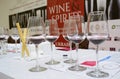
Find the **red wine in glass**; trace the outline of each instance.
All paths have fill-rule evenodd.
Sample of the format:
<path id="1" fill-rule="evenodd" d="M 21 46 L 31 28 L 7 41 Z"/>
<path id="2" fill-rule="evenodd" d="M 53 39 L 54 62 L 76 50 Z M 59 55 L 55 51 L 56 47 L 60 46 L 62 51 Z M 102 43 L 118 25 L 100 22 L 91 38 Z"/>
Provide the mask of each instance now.
<path id="1" fill-rule="evenodd" d="M 37 39 L 36 36 L 32 36 L 34 37 L 30 37 L 29 39 L 32 43 L 36 44 L 40 44 L 41 42 L 45 41 L 44 37 L 42 36 L 37 36 Z"/>
<path id="2" fill-rule="evenodd" d="M 46 36 L 46 40 L 50 42 L 54 42 L 58 37 L 59 36 Z"/>
<path id="3" fill-rule="evenodd" d="M 0 37 L 0 41 L 5 40 L 5 38 L 4 37 Z"/>
<path id="4" fill-rule="evenodd" d="M 108 39 L 108 35 L 104 34 L 100 35 L 92 35 L 88 36 L 89 41 L 96 45 L 100 44 L 106 40 Z"/>

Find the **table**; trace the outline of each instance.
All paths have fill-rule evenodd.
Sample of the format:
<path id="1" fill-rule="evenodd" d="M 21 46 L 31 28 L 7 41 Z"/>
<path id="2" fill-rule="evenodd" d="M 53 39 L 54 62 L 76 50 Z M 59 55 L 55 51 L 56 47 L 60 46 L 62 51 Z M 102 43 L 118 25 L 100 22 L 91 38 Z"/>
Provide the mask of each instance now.
<path id="1" fill-rule="evenodd" d="M 72 65 L 63 63 L 64 59 L 65 60 L 69 58 L 64 58 L 63 55 L 66 54 L 69 56 L 69 51 L 64 51 L 58 50 L 54 51 L 54 59 L 55 59 L 62 62 L 61 63 L 58 65 L 50 66 L 45 64 L 45 62 L 49 61 L 50 57 L 50 51 L 49 46 L 48 44 L 44 44 L 39 46 L 43 51 L 39 51 L 42 52 L 40 53 L 45 52 L 41 55 L 40 56 L 39 61 L 40 65 L 49 68 L 45 71 L 41 72 L 30 72 L 29 69 L 35 65 L 35 60 L 33 60 L 31 62 L 31 58 L 25 58 L 20 59 L 17 57 L 20 57 L 20 53 L 14 53 L 10 52 L 6 54 L 8 55 L 0 55 L 0 79 L 95 79 L 97 78 L 93 78 L 86 75 L 86 73 L 94 68 L 94 67 L 85 66 L 87 67 L 87 70 L 81 72 L 77 72 L 69 71 L 70 70 L 66 69 Z M 79 49 L 79 62 L 83 62 L 89 60 L 95 60 L 95 52 L 94 50 L 86 49 Z M 110 75 L 109 77 L 105 78 L 99 78 L 102 79 L 120 79 L 120 67 L 116 69 L 108 69 L 101 67 L 105 64 L 110 61 L 104 61 L 100 63 L 100 68 L 104 71 L 108 72 Z M 99 57 L 100 59 L 105 57 L 109 55 L 112 56 L 114 54 L 119 54 L 120 52 L 103 51 L 99 51 Z M 73 58 L 75 58 L 75 50 L 71 51 L 73 55 Z M 33 54 L 33 47 L 29 46 L 30 49 L 32 49 L 31 51 Z M 34 59 L 34 57 L 32 58 L 33 59 Z"/>

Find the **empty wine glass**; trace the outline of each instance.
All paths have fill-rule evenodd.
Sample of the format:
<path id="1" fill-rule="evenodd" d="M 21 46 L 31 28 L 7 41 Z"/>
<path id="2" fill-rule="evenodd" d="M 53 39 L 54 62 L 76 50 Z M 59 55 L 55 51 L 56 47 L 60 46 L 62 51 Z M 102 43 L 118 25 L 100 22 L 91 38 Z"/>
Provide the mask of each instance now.
<path id="1" fill-rule="evenodd" d="M 68 39 L 72 41 L 74 44 L 75 42 L 76 48 L 76 54 L 77 58 L 76 63 L 74 66 L 68 68 L 69 70 L 74 71 L 82 71 L 86 70 L 86 67 L 80 66 L 78 55 L 78 51 L 79 45 L 85 38 L 85 31 L 84 20 L 83 16 L 82 16 L 78 14 L 77 15 L 71 16 L 69 20 L 69 25 L 67 31 L 68 31 L 67 34 Z"/>
<path id="2" fill-rule="evenodd" d="M 46 64 L 51 65 L 59 64 L 60 62 L 53 59 L 53 51 L 54 53 L 53 48 L 53 43 L 58 39 L 59 35 L 59 30 L 57 22 L 55 19 L 48 19 L 50 20 L 46 20 L 46 40 L 50 42 L 51 44 L 51 60 L 47 62 L 46 63 Z"/>
<path id="3" fill-rule="evenodd" d="M 95 12 L 90 12 L 88 16 L 87 31 L 87 39 L 91 42 L 96 45 L 97 49 L 96 47 L 96 66 L 95 70 L 88 72 L 87 75 L 93 77 L 100 78 L 109 76 L 110 75 L 106 72 L 102 71 L 99 69 L 98 54 L 98 50 L 99 44 L 100 44 L 106 40 L 107 39 L 108 39 L 109 34 L 108 33 L 108 29 L 107 20 L 104 12 L 102 11 L 93 11 Z"/>
<path id="4" fill-rule="evenodd" d="M 3 51 L 4 53 L 3 49 L 4 51 L 4 44 L 3 46 L 5 38 L 4 32 L 4 28 L 2 26 L 0 29 L 0 48 L 1 52 L 0 50 L 0 55 L 4 54 Z"/>
<path id="5" fill-rule="evenodd" d="M 18 14 L 14 15 L 12 17 L 12 23 L 13 27 L 16 27 L 16 23 L 18 18 Z"/>
<path id="6" fill-rule="evenodd" d="M 9 33 L 9 29 L 8 28 L 4 28 L 5 33 L 4 31 L 4 33 L 6 41 L 8 40 L 10 34 Z"/>
<path id="7" fill-rule="evenodd" d="M 27 24 L 28 31 L 27 40 L 33 42 L 31 43 L 35 44 L 36 59 L 36 66 L 29 69 L 29 71 L 34 72 L 39 72 L 47 70 L 47 68 L 43 67 L 42 68 L 39 64 L 39 59 L 38 46 L 40 43 L 45 41 L 45 27 L 44 22 L 42 18 L 43 17 L 35 16 L 31 16 L 30 18 L 29 16 L 28 25 Z"/>
<path id="8" fill-rule="evenodd" d="M 11 36 L 15 41 L 16 46 L 14 47 L 16 48 L 15 51 L 17 54 L 18 52 L 17 40 L 19 39 L 19 34 L 17 28 L 11 28 Z"/>
<path id="9" fill-rule="evenodd" d="M 62 34 L 64 38 L 68 41 L 69 41 L 70 52 L 70 56 L 69 59 L 64 61 L 64 63 L 65 63 L 71 64 L 76 63 L 76 59 L 75 61 L 72 57 L 72 52 L 71 54 L 72 48 L 72 41 L 68 39 L 67 34 L 67 32 L 70 32 L 66 30 L 68 29 L 69 24 L 69 20 L 67 18 L 64 22 L 63 33 Z"/>
<path id="10" fill-rule="evenodd" d="M 4 28 L 4 35 L 5 37 L 4 44 L 3 48 L 4 46 L 4 54 L 7 54 L 8 46 L 7 42 L 9 37 L 9 29 L 5 27 Z"/>

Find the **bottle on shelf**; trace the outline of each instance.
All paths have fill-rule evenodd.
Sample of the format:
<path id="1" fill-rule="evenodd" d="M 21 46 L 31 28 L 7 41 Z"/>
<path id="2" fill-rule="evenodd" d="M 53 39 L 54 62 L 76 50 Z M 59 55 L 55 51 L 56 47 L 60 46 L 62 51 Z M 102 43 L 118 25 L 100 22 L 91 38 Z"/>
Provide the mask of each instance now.
<path id="1" fill-rule="evenodd" d="M 120 19 L 120 0 L 111 0 L 109 4 L 108 11 L 108 18 L 109 20 L 116 19 Z"/>

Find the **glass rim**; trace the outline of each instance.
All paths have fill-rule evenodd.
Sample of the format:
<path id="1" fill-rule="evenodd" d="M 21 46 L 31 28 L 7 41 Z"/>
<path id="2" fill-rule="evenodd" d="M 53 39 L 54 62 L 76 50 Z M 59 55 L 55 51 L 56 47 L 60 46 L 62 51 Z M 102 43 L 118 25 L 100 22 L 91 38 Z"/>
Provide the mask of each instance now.
<path id="1" fill-rule="evenodd" d="M 94 15 L 97 15 L 104 14 L 104 11 L 93 11 L 88 14 Z"/>

